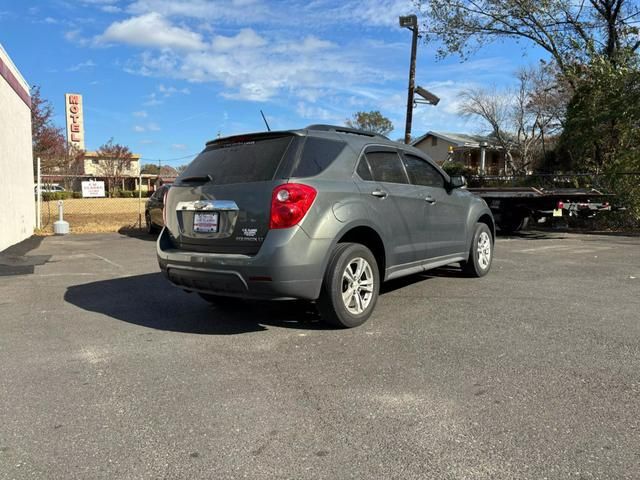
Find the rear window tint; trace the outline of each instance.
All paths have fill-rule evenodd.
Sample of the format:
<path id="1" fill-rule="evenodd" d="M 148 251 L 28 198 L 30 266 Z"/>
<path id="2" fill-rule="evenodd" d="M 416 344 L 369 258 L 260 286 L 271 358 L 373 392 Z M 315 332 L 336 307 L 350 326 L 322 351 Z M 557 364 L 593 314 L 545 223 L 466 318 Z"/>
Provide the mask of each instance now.
<path id="1" fill-rule="evenodd" d="M 314 176 L 325 170 L 338 156 L 342 152 L 346 145 L 344 142 L 312 137 L 307 137 L 301 157 L 292 175 L 294 177 L 305 177 Z"/>
<path id="2" fill-rule="evenodd" d="M 288 135 L 283 137 L 251 140 L 225 145 L 213 145 L 197 156 L 181 175 L 182 178 L 191 177 L 197 177 L 210 175 L 213 179 L 213 183 L 218 184 L 248 183 L 272 180 L 285 153 L 293 137 Z"/>

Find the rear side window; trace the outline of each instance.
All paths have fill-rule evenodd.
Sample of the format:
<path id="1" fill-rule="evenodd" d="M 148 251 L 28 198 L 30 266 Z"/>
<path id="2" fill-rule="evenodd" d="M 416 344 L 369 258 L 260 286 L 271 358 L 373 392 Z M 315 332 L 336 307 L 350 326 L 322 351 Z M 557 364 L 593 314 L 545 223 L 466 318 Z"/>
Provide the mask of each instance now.
<path id="1" fill-rule="evenodd" d="M 375 181 L 406 184 L 408 181 L 401 161 L 397 153 L 393 152 L 367 152 L 366 155 Z"/>
<path id="2" fill-rule="evenodd" d="M 213 183 L 218 184 L 248 183 L 272 180 L 285 153 L 292 139 L 292 135 L 283 137 L 249 140 L 237 143 L 214 145 L 208 148 L 195 158 L 182 174 L 180 178 L 193 177 L 198 177 L 210 175 L 213 179 Z"/>
<path id="3" fill-rule="evenodd" d="M 356 172 L 360 177 L 361 178 L 366 181 L 371 181 L 373 180 L 367 161 L 365 157 L 363 156 L 360 160 L 358 164 Z"/>
<path id="4" fill-rule="evenodd" d="M 413 155 L 404 155 L 404 160 L 406 169 L 412 184 L 417 185 L 444 188 L 444 179 L 437 169 L 427 162 Z"/>
<path id="5" fill-rule="evenodd" d="M 307 137 L 301 157 L 292 175 L 294 177 L 305 177 L 314 176 L 325 170 L 340 154 L 345 149 L 346 143 L 327 139 L 312 137 Z"/>

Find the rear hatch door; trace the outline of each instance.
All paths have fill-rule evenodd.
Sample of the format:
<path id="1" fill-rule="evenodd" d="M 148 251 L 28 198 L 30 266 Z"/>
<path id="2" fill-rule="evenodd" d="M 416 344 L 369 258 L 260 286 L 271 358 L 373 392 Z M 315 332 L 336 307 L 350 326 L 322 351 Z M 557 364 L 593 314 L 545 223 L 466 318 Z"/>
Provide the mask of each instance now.
<path id="1" fill-rule="evenodd" d="M 285 182 L 292 163 L 291 157 L 297 152 L 298 137 L 291 133 L 274 133 L 233 137 L 212 143 L 187 167 L 169 191 L 167 199 L 167 227 L 176 246 L 186 250 L 219 253 L 253 254 L 257 253 L 269 229 L 272 191 L 278 185 Z"/>

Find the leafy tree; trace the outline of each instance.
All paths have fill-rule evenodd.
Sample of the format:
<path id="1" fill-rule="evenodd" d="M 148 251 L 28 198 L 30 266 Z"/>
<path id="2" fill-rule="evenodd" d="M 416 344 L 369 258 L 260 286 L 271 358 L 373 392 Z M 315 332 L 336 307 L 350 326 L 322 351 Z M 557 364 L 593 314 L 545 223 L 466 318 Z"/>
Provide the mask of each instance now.
<path id="1" fill-rule="evenodd" d="M 588 170 L 596 172 L 628 171 L 640 169 L 640 63 L 637 58 L 628 61 L 625 66 L 613 64 L 603 57 L 596 57 L 578 80 L 578 86 L 568 107 L 566 126 L 561 139 L 561 147 L 572 160 L 575 165 L 585 165 Z"/>
<path id="2" fill-rule="evenodd" d="M 597 55 L 602 55 L 610 61 L 615 63 L 622 52 L 637 52 L 640 48 L 637 23 L 640 15 L 640 8 L 634 0 L 587 0 L 576 2 L 556 0 L 416 0 L 425 17 L 426 40 L 437 40 L 441 42 L 440 55 L 458 54 L 464 57 L 486 43 L 503 38 L 511 38 L 533 44 L 546 50 L 552 57 L 563 75 L 571 73 L 576 65 L 586 64 Z"/>
<path id="3" fill-rule="evenodd" d="M 120 144 L 114 143 L 112 137 L 109 141 L 98 148 L 97 153 L 99 164 L 99 174 L 107 179 L 108 190 L 112 197 L 120 181 L 123 177 L 125 172 L 131 168 L 132 159 L 133 155 L 129 148 Z"/>
<path id="4" fill-rule="evenodd" d="M 346 126 L 381 134 L 386 135 L 392 131 L 394 127 L 391 121 L 380 113 L 379 111 L 372 111 L 368 112 L 358 112 L 354 114 L 352 119 L 346 119 Z"/>

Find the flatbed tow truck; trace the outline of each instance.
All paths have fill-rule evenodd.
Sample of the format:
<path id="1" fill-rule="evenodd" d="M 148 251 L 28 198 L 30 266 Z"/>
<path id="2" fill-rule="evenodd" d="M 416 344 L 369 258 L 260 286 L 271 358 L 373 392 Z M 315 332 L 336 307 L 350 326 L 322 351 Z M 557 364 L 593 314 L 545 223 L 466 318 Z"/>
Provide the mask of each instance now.
<path id="1" fill-rule="evenodd" d="M 594 188 L 556 188 L 552 186 L 548 188 L 527 186 L 519 187 L 504 187 L 496 186 L 486 187 L 473 185 L 492 183 L 492 177 L 479 177 L 471 180 L 468 190 L 484 199 L 492 211 L 498 228 L 504 233 L 516 232 L 526 227 L 531 220 L 538 224 L 551 224 L 553 220 L 562 217 L 591 218 L 603 211 L 611 211 L 612 207 L 610 202 L 613 196 Z M 493 181 L 500 180 L 497 176 Z"/>

